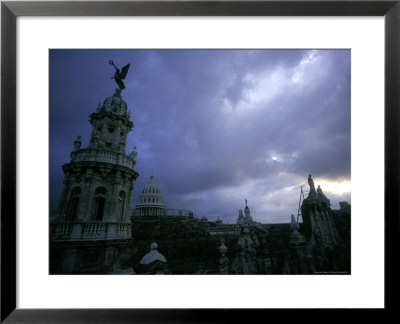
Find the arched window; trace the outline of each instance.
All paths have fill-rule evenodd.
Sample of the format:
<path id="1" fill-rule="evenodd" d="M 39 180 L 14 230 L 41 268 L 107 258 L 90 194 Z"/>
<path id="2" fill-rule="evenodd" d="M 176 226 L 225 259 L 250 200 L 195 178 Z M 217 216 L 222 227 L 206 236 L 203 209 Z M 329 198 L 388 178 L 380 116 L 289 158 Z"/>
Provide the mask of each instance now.
<path id="1" fill-rule="evenodd" d="M 119 194 L 118 200 L 117 215 L 116 214 L 118 221 L 122 221 L 124 220 L 125 204 L 125 196 L 126 198 L 125 192 L 121 190 Z"/>
<path id="2" fill-rule="evenodd" d="M 72 191 L 70 197 L 67 211 L 66 216 L 66 220 L 68 220 L 70 221 L 75 219 L 77 214 L 78 207 L 81 190 L 80 187 L 75 187 Z"/>
<path id="3" fill-rule="evenodd" d="M 106 196 L 106 190 L 104 187 L 100 187 L 96 189 L 93 205 L 92 214 L 92 215 L 91 219 L 97 221 L 101 221 L 103 218 L 105 204 Z"/>

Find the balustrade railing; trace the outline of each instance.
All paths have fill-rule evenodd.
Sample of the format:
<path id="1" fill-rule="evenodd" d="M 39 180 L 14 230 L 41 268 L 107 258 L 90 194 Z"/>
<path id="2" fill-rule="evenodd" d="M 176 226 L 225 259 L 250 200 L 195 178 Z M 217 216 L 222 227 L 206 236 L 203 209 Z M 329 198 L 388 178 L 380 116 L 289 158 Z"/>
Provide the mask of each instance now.
<path id="1" fill-rule="evenodd" d="M 130 224 L 122 223 L 118 223 L 116 229 L 117 232 L 125 232 L 131 229 L 131 224 L 129 223 Z"/>
<path id="2" fill-rule="evenodd" d="M 72 232 L 73 226 L 72 224 L 64 223 L 60 223 L 62 224 L 57 224 L 54 231 L 54 236 L 59 237 L 68 237 Z"/>
<path id="3" fill-rule="evenodd" d="M 83 226 L 82 230 L 82 234 L 86 234 L 90 236 L 97 236 L 102 235 L 105 233 L 106 229 L 106 224 L 104 223 L 84 223 Z"/>
<path id="4" fill-rule="evenodd" d="M 191 217 L 196 218 L 196 214 L 189 210 L 175 209 L 164 209 L 161 215 L 162 216 L 175 216 Z M 137 216 L 136 211 L 136 209 L 132 209 L 131 211 L 131 215 L 133 216 Z M 145 208 L 144 206 L 143 208 Z M 150 216 L 152 216 L 151 214 Z M 156 216 L 155 214 L 154 216 Z"/>
<path id="5" fill-rule="evenodd" d="M 131 237 L 131 223 L 111 222 L 55 222 L 50 224 L 51 241 L 80 240 L 92 240 L 125 239 Z"/>
<path id="6" fill-rule="evenodd" d="M 88 149 L 82 149 L 71 152 L 71 161 L 77 162 L 84 161 L 98 160 L 106 162 L 115 163 L 132 168 L 134 164 L 134 159 L 131 157 L 122 153 L 115 152 L 106 150 Z"/>

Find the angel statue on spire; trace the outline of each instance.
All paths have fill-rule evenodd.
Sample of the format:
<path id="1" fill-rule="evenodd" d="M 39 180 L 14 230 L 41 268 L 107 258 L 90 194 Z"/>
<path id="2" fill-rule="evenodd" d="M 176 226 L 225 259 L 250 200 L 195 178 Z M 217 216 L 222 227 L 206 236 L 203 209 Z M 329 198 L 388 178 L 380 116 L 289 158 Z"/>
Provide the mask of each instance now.
<path id="1" fill-rule="evenodd" d="M 128 70 L 130 66 L 130 63 L 124 66 L 121 70 L 117 67 L 115 65 L 112 59 L 111 61 L 110 59 L 109 63 L 114 66 L 116 70 L 114 76 L 110 79 L 115 79 L 116 82 L 121 90 L 125 88 L 125 84 L 121 81 L 124 80 L 127 74 Z"/>

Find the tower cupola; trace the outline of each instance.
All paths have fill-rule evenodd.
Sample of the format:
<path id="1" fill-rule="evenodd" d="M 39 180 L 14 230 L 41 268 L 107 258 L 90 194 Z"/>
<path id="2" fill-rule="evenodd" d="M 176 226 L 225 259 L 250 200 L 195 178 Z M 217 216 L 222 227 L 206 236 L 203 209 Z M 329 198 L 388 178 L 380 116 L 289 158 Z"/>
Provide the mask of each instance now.
<path id="1" fill-rule="evenodd" d="M 127 134 L 133 129 L 133 124 L 130 120 L 130 115 L 128 111 L 126 102 L 122 98 L 121 91 L 118 87 L 112 96 L 105 99 L 103 105 L 99 105 L 96 111 L 90 115 L 90 122 L 92 125 L 92 132 L 89 147 L 116 151 L 125 153 Z"/>

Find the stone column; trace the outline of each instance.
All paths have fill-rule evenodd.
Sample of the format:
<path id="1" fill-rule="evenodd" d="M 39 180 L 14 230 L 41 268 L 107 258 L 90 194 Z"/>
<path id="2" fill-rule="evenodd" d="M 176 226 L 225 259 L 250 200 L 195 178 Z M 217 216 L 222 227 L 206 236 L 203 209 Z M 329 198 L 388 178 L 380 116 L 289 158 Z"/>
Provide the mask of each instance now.
<path id="1" fill-rule="evenodd" d="M 87 189 L 85 195 L 86 202 L 84 211 L 83 216 L 84 220 L 88 222 L 91 220 L 91 217 L 93 206 L 94 197 L 96 188 L 100 186 L 100 185 L 97 179 L 93 180 L 95 181 L 91 181 L 90 185 Z"/>
<path id="2" fill-rule="evenodd" d="M 133 185 L 129 184 L 125 186 L 126 190 L 125 191 L 126 195 L 125 197 L 124 216 L 122 220 L 122 221 L 126 223 L 130 223 L 131 221 L 131 212 L 132 194 Z M 127 181 L 131 181 L 129 175 L 127 178 Z"/>
<path id="3" fill-rule="evenodd" d="M 120 125 L 117 125 L 115 128 L 114 133 L 113 142 L 112 146 L 116 148 L 119 146 L 120 138 L 120 129 L 121 131 Z"/>
<path id="4" fill-rule="evenodd" d="M 89 197 L 91 188 L 92 180 L 92 174 L 93 170 L 89 168 L 87 171 L 87 176 L 85 177 L 81 192 L 79 204 L 77 214 L 76 220 L 79 221 L 88 221 L 90 218 L 90 214 L 88 218 L 88 216 L 86 212 L 88 207 L 88 204 L 90 204 Z"/>
<path id="5" fill-rule="evenodd" d="M 116 177 L 112 184 L 112 192 L 108 195 L 107 195 L 109 200 L 105 212 L 105 221 L 115 221 L 117 220 L 116 215 L 117 206 L 118 202 L 119 192 L 121 188 L 120 185 L 120 178 L 118 175 L 121 171 L 117 171 L 117 175 Z"/>
<path id="6" fill-rule="evenodd" d="M 63 187 L 59 203 L 57 209 L 57 217 L 60 219 L 64 219 L 65 217 L 65 203 L 67 199 L 67 194 L 69 187 L 70 180 L 66 178 L 63 182 Z"/>

